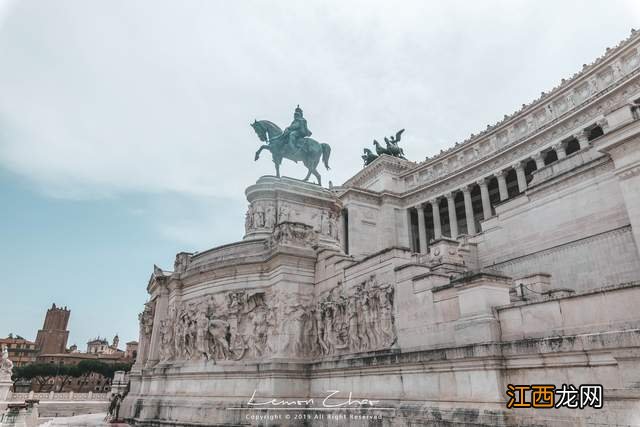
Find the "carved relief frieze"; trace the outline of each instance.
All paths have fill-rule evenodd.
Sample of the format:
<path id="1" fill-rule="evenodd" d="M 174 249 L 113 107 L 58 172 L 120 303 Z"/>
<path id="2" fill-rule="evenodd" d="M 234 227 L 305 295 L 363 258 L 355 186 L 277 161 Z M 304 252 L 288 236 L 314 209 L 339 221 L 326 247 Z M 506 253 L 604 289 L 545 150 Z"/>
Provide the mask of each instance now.
<path id="1" fill-rule="evenodd" d="M 269 246 L 273 248 L 281 245 L 286 246 L 292 246 L 307 247 L 311 248 L 317 246 L 318 242 L 318 232 L 311 226 L 301 223 L 285 221 L 278 224 L 271 235 L 269 241 Z"/>
<path id="2" fill-rule="evenodd" d="M 148 338 L 150 337 L 153 329 L 154 317 L 154 311 L 155 303 L 151 302 L 147 302 L 142 312 L 138 315 L 140 331 L 140 336 Z"/>
<path id="3" fill-rule="evenodd" d="M 317 344 L 314 348 L 322 356 L 340 353 L 370 351 L 388 348 L 395 343 L 396 337 L 393 308 L 394 294 L 394 287 L 389 284 L 382 285 L 377 283 L 376 277 L 372 275 L 365 281 L 353 287 L 349 292 L 345 292 L 340 285 L 318 299 L 313 309 Z"/>
<path id="4" fill-rule="evenodd" d="M 374 275 L 346 292 L 341 285 L 314 300 L 313 295 L 304 295 L 273 289 L 230 291 L 180 302 L 170 307 L 167 318 L 159 325 L 161 362 L 209 361 L 255 359 L 282 354 L 292 357 L 318 357 L 345 353 L 378 350 L 388 348 L 395 343 L 396 337 L 393 308 L 394 300 L 394 287 L 389 284 L 378 284 Z"/>
<path id="5" fill-rule="evenodd" d="M 185 301 L 170 307 L 168 317 L 160 324 L 161 362 L 208 360 L 240 360 L 249 351 L 259 356 L 266 349 L 261 328 L 270 326 L 267 321 L 261 321 L 256 323 L 256 319 L 266 320 L 265 290 L 244 290 L 217 294 L 208 298 L 204 297 Z"/>
<path id="6" fill-rule="evenodd" d="M 267 201 L 259 200 L 250 204 L 245 216 L 245 232 L 248 233 L 252 231 L 263 229 L 272 229 L 276 223 L 276 211 L 274 201 Z"/>

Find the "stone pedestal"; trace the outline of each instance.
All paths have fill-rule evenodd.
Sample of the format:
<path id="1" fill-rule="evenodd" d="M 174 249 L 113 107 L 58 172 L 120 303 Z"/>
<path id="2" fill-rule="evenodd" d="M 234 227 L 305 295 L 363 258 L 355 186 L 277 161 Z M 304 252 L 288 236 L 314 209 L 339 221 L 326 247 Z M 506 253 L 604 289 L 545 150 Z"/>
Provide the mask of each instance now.
<path id="1" fill-rule="evenodd" d="M 281 178 L 270 176 L 263 176 L 253 185 L 248 187 L 245 192 L 249 205 L 245 220 L 245 240 L 270 238 L 277 225 L 285 222 L 301 224 L 312 228 L 318 235 L 318 246 L 340 249 L 341 234 L 341 215 L 342 205 L 332 192 L 317 185 L 285 177 Z"/>
<path id="2" fill-rule="evenodd" d="M 120 394 L 123 395 L 127 388 L 129 381 L 128 374 L 124 371 L 115 371 L 112 383 L 111 390 L 111 394 L 114 395 Z"/>
<path id="3" fill-rule="evenodd" d="M 0 427 L 36 427 L 38 424 L 39 411 L 38 410 L 38 401 L 28 401 L 24 403 L 13 403 L 9 404 L 0 422 Z"/>
<path id="4" fill-rule="evenodd" d="M 456 292 L 458 300 L 460 317 L 455 326 L 456 336 L 456 344 L 461 345 L 496 341 L 500 340 L 500 324 L 493 312 L 494 307 L 510 304 L 509 292 L 511 287 L 511 279 L 507 277 L 488 273 L 480 273 L 455 280 L 451 282 Z"/>
<path id="5" fill-rule="evenodd" d="M 432 271 L 446 274 L 455 273 L 460 273 L 467 270 L 467 269 L 463 255 L 467 253 L 461 250 L 461 245 L 457 240 L 444 238 L 432 242 L 429 254 L 427 258 L 427 262 Z"/>
<path id="6" fill-rule="evenodd" d="M 0 402 L 5 401 L 7 401 L 10 396 L 13 383 L 9 377 L 9 379 L 3 378 L 5 379 L 0 379 Z"/>
<path id="7" fill-rule="evenodd" d="M 551 287 L 551 275 L 544 273 L 537 273 L 515 279 L 514 282 L 516 295 L 525 300 L 535 300 L 542 299 L 544 295 L 550 291 Z"/>

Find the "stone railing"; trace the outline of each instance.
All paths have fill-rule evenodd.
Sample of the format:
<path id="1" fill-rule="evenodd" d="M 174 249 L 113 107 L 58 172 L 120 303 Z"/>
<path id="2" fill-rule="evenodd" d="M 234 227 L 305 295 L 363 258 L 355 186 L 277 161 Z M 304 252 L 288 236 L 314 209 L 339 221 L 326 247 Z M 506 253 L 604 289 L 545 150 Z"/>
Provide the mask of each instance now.
<path id="1" fill-rule="evenodd" d="M 266 251 L 265 241 L 261 240 L 257 240 L 255 241 L 242 241 L 217 247 L 195 255 L 191 258 L 190 269 L 196 269 L 212 263 L 222 263 L 228 261 L 237 259 L 239 256 L 258 255 Z"/>
<path id="2" fill-rule="evenodd" d="M 9 400 L 14 401 L 36 400 L 45 401 L 109 401 L 112 393 L 95 393 L 90 391 L 85 393 L 79 393 L 71 391 L 69 392 L 56 392 L 36 393 L 32 391 L 27 393 L 12 393 Z"/>

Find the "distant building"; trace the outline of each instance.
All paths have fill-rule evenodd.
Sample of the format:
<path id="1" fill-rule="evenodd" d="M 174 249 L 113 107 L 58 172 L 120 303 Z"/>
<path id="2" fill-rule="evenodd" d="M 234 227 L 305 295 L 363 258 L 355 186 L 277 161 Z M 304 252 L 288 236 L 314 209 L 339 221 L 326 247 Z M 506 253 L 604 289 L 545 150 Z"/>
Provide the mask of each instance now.
<path id="1" fill-rule="evenodd" d="M 71 311 L 66 307 L 60 308 L 53 304 L 46 314 L 42 329 L 38 331 L 35 344 L 20 337 L 15 338 L 11 337 L 0 341 L 6 344 L 9 350 L 10 358 L 17 367 L 29 363 L 44 363 L 56 366 L 71 366 L 76 365 L 83 361 L 92 360 L 109 364 L 126 363 L 133 363 L 137 354 L 137 341 L 127 343 L 126 352 L 117 348 L 120 342 L 119 335 L 114 336 L 111 345 L 107 339 L 99 337 L 87 342 L 87 353 L 82 353 L 74 343 L 67 350 L 68 332 L 67 327 Z M 21 385 L 23 391 L 30 389 L 36 392 L 60 391 L 62 387 L 64 391 L 85 392 L 105 392 L 111 389 L 111 379 L 95 373 L 78 378 L 63 378 L 59 376 L 49 379 L 45 384 L 41 384 L 34 380 Z"/>
<path id="2" fill-rule="evenodd" d="M 127 363 L 133 363 L 134 360 L 125 357 L 125 352 L 120 351 L 109 353 L 82 353 L 78 352 L 72 353 L 51 354 L 41 355 L 37 358 L 37 363 L 48 363 L 60 366 L 76 365 L 85 360 L 94 360 L 108 364 Z M 105 392 L 110 390 L 111 386 L 111 378 L 106 378 L 99 374 L 93 373 L 86 377 L 73 378 L 64 385 L 64 391 L 85 392 L 91 391 L 96 392 Z M 44 385 L 40 385 L 35 381 L 32 382 L 32 389 L 36 392 L 41 392 L 56 391 L 60 390 L 62 378 L 50 379 L 48 383 Z"/>
<path id="3" fill-rule="evenodd" d="M 10 334 L 6 339 L 0 339 L 0 348 L 3 344 L 7 346 L 9 355 L 9 359 L 13 362 L 14 366 L 19 367 L 36 361 L 38 351 L 36 345 L 36 343 L 25 339 L 20 336 L 14 336 Z"/>
<path id="4" fill-rule="evenodd" d="M 105 339 L 99 337 L 94 339 L 87 342 L 87 354 L 99 354 L 108 353 L 110 347 L 108 341 Z"/>
<path id="5" fill-rule="evenodd" d="M 67 328 L 70 315 L 70 311 L 66 307 L 62 308 L 57 308 L 55 302 L 47 312 L 44 323 L 43 328 L 38 331 L 35 344 L 40 354 L 65 353 L 69 332 Z"/>
<path id="6" fill-rule="evenodd" d="M 113 339 L 113 343 L 110 345 L 107 339 L 98 337 L 92 340 L 87 343 L 87 354 L 108 354 L 125 353 L 118 349 L 119 339 L 117 334 Z M 121 356 L 124 357 L 124 354 Z"/>
<path id="7" fill-rule="evenodd" d="M 135 361 L 138 351 L 138 342 L 136 341 L 131 341 L 126 343 L 125 356 L 128 359 Z"/>

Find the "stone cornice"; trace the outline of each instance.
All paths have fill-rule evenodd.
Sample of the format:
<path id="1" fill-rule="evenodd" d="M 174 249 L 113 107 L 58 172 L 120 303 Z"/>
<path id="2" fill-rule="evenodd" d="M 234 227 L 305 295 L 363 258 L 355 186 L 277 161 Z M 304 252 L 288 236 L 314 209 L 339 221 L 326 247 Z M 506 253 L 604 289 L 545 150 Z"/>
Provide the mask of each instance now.
<path id="1" fill-rule="evenodd" d="M 638 135 L 640 134 L 640 121 L 638 118 L 634 118 L 621 126 L 613 130 L 608 134 L 604 135 L 594 146 L 600 151 L 605 152 L 609 154 L 620 146 L 634 139 L 640 139 Z"/>
<path id="2" fill-rule="evenodd" d="M 509 167 L 513 162 L 534 152 L 538 152 L 570 134 L 578 128 L 587 126 L 603 118 L 603 114 L 619 106 L 627 103 L 627 98 L 633 93 L 640 92 L 640 68 L 615 88 L 610 88 L 600 94 L 599 102 L 591 102 L 565 116 L 554 121 L 552 125 L 532 136 L 524 139 L 515 144 L 505 146 L 490 156 L 479 159 L 451 173 L 407 191 L 401 195 L 405 200 L 405 205 L 409 206 L 439 195 L 453 188 L 464 185 L 491 174 L 497 169 Z"/>
<path id="3" fill-rule="evenodd" d="M 286 192 L 288 196 L 287 200 L 291 201 L 294 200 L 304 203 L 310 203 L 309 196 L 315 203 L 326 204 L 330 204 L 335 203 L 336 199 L 334 192 L 321 186 L 289 177 L 261 176 L 256 183 L 246 188 L 245 193 L 247 199 L 250 203 L 254 200 L 261 198 L 272 198 L 274 193 L 277 195 Z"/>
<path id="4" fill-rule="evenodd" d="M 482 157 L 490 157 L 502 148 L 533 136 L 584 106 L 603 93 L 618 85 L 631 75 L 636 73 L 640 65 L 640 53 L 638 49 L 640 38 L 640 31 L 635 31 L 627 39 L 588 66 L 568 80 L 564 80 L 559 86 L 511 116 L 506 116 L 502 122 L 437 156 L 419 164 L 416 168 L 403 174 L 403 178 L 442 163 L 456 160 L 464 152 Z M 455 164 L 453 169 L 460 169 Z"/>
<path id="5" fill-rule="evenodd" d="M 357 187 L 352 187 L 350 188 L 346 188 L 339 196 L 342 201 L 346 199 L 351 199 L 355 201 L 361 201 L 373 204 L 378 205 L 385 201 L 398 204 L 400 207 L 402 204 L 402 198 L 401 194 L 388 191 L 379 192 Z"/>
<path id="6" fill-rule="evenodd" d="M 632 107 L 626 111 L 628 115 L 624 119 L 630 120 L 625 122 L 608 134 L 605 135 L 593 146 L 601 152 L 608 154 L 613 160 L 615 164 L 615 173 L 621 181 L 640 175 L 640 119 L 638 116 L 637 107 Z"/>
<path id="7" fill-rule="evenodd" d="M 147 291 L 149 294 L 153 294 L 161 285 L 165 285 L 171 277 L 172 272 L 164 271 L 154 264 L 154 270 L 150 277 L 148 282 Z"/>
<path id="8" fill-rule="evenodd" d="M 298 272 L 313 271 L 317 257 L 313 250 L 300 250 L 300 248 L 288 248 L 284 247 L 254 256 L 209 263 L 188 271 L 181 279 L 183 284 L 183 289 L 200 285 L 206 282 L 220 281 L 229 284 L 228 279 L 254 275 L 269 276 L 281 268 L 289 268 Z M 241 279 L 238 283 L 246 284 Z M 233 286 L 237 286 L 236 282 Z"/>
<path id="9" fill-rule="evenodd" d="M 622 180 L 630 179 L 631 178 L 640 175 L 640 165 L 635 165 L 626 168 L 622 170 L 616 171 L 616 175 Z"/>
<path id="10" fill-rule="evenodd" d="M 356 187 L 361 186 L 373 177 L 379 175 L 381 172 L 386 171 L 398 176 L 416 166 L 416 163 L 384 154 L 375 159 L 370 165 L 365 167 L 355 175 L 344 183 L 342 187 Z"/>
<path id="11" fill-rule="evenodd" d="M 569 295 L 555 296 L 549 295 L 547 299 L 518 301 L 514 302 L 507 305 L 499 306 L 495 308 L 498 312 L 518 307 L 529 306 L 541 304 L 548 304 L 553 301 L 580 298 L 591 295 L 616 292 L 628 290 L 628 289 L 640 287 L 640 281 L 636 281 L 632 282 L 629 282 L 611 285 L 598 288 L 579 291 Z"/>

